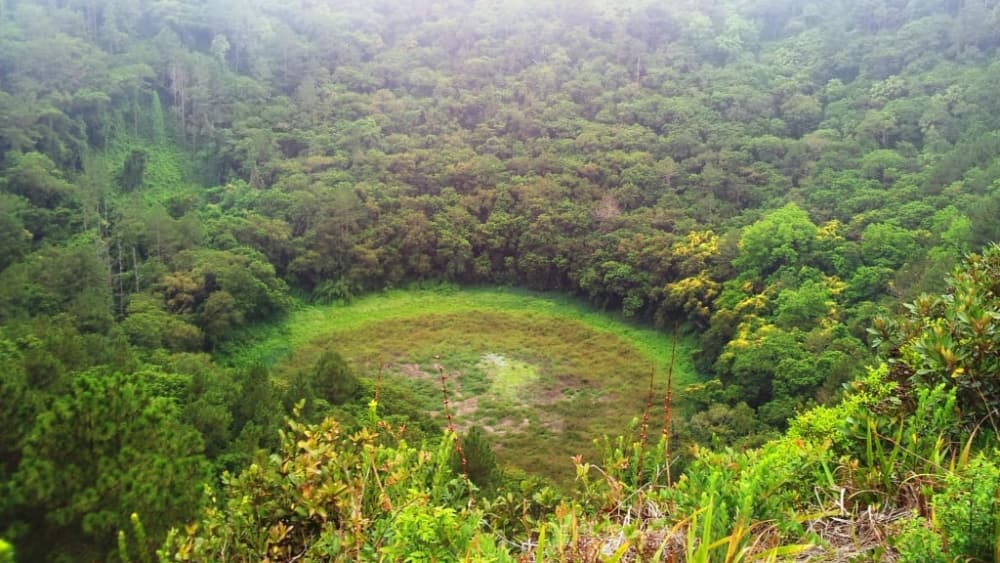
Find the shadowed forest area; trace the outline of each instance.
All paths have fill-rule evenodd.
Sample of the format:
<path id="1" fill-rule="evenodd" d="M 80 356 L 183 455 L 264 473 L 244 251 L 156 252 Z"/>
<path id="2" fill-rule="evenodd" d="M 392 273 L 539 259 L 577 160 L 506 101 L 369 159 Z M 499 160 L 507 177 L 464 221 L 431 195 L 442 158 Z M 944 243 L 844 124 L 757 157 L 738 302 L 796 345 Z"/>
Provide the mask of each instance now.
<path id="1" fill-rule="evenodd" d="M 0 0 L 0 561 L 778 561 L 1000 561 L 1000 30 L 997 0 L 493 0 Z"/>

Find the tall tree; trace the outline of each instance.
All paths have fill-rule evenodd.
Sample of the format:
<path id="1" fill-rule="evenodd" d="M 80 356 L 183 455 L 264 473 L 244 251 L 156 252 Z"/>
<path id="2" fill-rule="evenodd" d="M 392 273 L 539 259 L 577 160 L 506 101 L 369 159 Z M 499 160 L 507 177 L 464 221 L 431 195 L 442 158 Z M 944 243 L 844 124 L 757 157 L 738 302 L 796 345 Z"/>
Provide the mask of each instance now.
<path id="1" fill-rule="evenodd" d="M 176 407 L 167 399 L 154 397 L 135 376 L 94 372 L 81 375 L 73 382 L 72 390 L 41 413 L 25 444 L 23 459 L 14 478 L 14 494 L 30 528 L 26 547 L 75 556 L 104 557 L 115 547 L 117 530 L 129 528 L 129 516 L 135 512 L 145 515 L 154 546 L 170 526 L 181 523 L 196 505 L 202 493 L 193 484 L 204 481 L 207 467 L 203 456 L 201 439 L 195 430 L 178 422 Z M 23 553 L 30 560 L 42 552 L 27 551 Z"/>

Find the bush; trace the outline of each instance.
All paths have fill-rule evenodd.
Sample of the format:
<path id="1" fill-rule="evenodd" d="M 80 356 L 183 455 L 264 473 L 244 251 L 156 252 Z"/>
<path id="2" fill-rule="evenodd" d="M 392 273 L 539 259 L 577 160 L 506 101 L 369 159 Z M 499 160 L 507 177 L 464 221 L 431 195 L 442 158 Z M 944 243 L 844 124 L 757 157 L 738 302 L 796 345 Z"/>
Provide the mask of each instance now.
<path id="1" fill-rule="evenodd" d="M 932 504 L 935 517 L 945 538 L 945 548 L 950 557 L 962 560 L 995 561 L 1000 553 L 1000 467 L 980 453 L 960 472 L 949 473 L 945 478 L 945 487 L 941 493 L 934 495 Z"/>
<path id="2" fill-rule="evenodd" d="M 385 560 L 437 561 L 510 559 L 479 531 L 483 512 L 468 507 L 468 484 L 450 471 L 449 462 L 454 443 L 449 435 L 431 450 L 411 447 L 392 426 L 377 418 L 373 403 L 370 413 L 375 422 L 351 434 L 332 418 L 313 426 L 290 422 L 279 453 L 250 466 L 238 476 L 224 476 L 225 495 L 211 496 L 197 524 L 172 531 L 161 553 L 161 560 L 190 561 L 291 561 L 362 561 Z"/>
<path id="3" fill-rule="evenodd" d="M 0 563 L 14 563 L 15 559 L 14 550 L 12 546 L 4 540 L 0 539 Z"/>
<path id="4" fill-rule="evenodd" d="M 457 474 L 465 473 L 470 480 L 479 488 L 483 490 L 489 490 L 495 488 L 500 481 L 502 476 L 497 460 L 488 438 L 482 428 L 478 426 L 474 426 L 459 440 L 465 460 L 464 465 L 460 455 L 453 455 L 452 464 L 453 471 Z"/>
<path id="5" fill-rule="evenodd" d="M 314 367 L 312 383 L 317 395 L 334 405 L 342 404 L 353 398 L 359 389 L 359 381 L 347 364 L 345 360 L 337 351 L 327 350 L 321 356 Z"/>
<path id="6" fill-rule="evenodd" d="M 942 538 L 929 528 L 925 519 L 919 517 L 906 520 L 894 545 L 899 554 L 899 562 L 904 563 L 946 563 L 950 561 L 943 551 Z"/>

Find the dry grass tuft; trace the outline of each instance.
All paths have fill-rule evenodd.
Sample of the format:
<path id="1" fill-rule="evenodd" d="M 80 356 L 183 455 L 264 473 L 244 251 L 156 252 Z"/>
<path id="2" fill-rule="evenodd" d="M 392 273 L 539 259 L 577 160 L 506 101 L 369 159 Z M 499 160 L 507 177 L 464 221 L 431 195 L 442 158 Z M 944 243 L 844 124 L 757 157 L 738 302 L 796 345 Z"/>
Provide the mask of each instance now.
<path id="1" fill-rule="evenodd" d="M 847 563 L 864 559 L 864 554 L 869 554 L 881 547 L 887 547 L 888 540 L 892 537 L 894 525 L 899 521 L 912 516 L 912 510 L 904 508 L 896 508 L 877 510 L 870 508 L 851 516 L 830 516 L 814 520 L 808 523 L 807 530 L 818 535 L 826 545 L 822 547 L 818 546 L 799 555 L 796 561 L 819 561 L 837 563 Z M 883 549 L 879 561 L 890 562 L 898 560 L 891 549 Z"/>

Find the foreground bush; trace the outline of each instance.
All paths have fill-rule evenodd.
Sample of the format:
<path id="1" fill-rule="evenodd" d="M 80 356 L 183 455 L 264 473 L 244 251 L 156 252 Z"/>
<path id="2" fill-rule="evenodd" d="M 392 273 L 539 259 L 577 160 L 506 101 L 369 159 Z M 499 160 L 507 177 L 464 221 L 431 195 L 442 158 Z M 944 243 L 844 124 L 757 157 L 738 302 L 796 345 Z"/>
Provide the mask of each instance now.
<path id="1" fill-rule="evenodd" d="M 225 476 L 222 499 L 213 494 L 198 522 L 170 535 L 160 555 L 164 561 L 347 561 L 376 560 L 449 561 L 470 557 L 501 561 L 506 555 L 497 550 L 490 536 L 480 532 L 482 513 L 471 506 L 472 485 L 449 469 L 455 438 L 451 434 L 431 449 L 413 447 L 400 437 L 399 430 L 378 419 L 355 434 L 346 434 L 336 420 L 328 419 L 312 427 L 292 421 L 283 436 L 281 452 L 235 476 Z"/>

